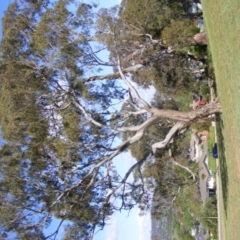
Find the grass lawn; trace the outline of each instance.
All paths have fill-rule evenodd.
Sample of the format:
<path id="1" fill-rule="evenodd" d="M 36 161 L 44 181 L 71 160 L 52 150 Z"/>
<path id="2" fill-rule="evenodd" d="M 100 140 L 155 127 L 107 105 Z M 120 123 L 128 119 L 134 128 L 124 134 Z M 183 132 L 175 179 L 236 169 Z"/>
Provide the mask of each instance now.
<path id="1" fill-rule="evenodd" d="M 208 35 L 217 84 L 217 91 L 222 106 L 223 114 L 218 119 L 217 130 L 218 128 L 218 143 L 220 167 L 221 179 L 221 209 L 222 239 L 235 240 L 240 239 L 240 0 L 202 0 L 205 24 Z"/>

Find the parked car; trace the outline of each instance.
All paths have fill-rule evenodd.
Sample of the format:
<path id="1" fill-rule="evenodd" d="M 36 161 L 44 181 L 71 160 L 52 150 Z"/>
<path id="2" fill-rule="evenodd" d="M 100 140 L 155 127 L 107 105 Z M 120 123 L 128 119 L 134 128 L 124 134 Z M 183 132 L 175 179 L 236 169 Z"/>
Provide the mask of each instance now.
<path id="1" fill-rule="evenodd" d="M 218 158 L 218 154 L 217 143 L 215 143 L 213 148 L 212 151 L 212 155 L 214 158 Z"/>

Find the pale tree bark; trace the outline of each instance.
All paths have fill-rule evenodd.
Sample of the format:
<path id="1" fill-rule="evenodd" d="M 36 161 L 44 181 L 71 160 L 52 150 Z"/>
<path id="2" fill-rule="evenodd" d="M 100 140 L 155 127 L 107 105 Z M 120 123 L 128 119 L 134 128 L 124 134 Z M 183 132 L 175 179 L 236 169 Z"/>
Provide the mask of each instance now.
<path id="1" fill-rule="evenodd" d="M 193 37 L 193 42 L 194 44 L 207 45 L 208 41 L 208 40 L 206 32 L 202 32 L 195 34 Z"/>
<path id="2" fill-rule="evenodd" d="M 180 164 L 181 163 L 176 162 L 174 158 L 171 158 L 171 160 L 173 163 L 175 165 L 185 170 L 190 173 L 194 181 L 196 181 L 196 177 L 194 173 L 187 167 Z"/>

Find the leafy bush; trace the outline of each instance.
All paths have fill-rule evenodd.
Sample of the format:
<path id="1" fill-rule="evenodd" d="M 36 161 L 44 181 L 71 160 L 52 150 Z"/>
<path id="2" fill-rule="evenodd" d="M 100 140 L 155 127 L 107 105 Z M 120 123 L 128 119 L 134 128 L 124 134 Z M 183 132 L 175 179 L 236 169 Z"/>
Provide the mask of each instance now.
<path id="1" fill-rule="evenodd" d="M 207 47 L 208 46 L 202 45 L 194 45 L 196 46 L 192 46 L 189 48 L 189 52 L 195 56 L 195 57 L 200 58 L 206 58 L 208 54 Z"/>
<path id="2" fill-rule="evenodd" d="M 190 44 L 189 38 L 199 32 L 199 28 L 193 25 L 191 21 L 185 19 L 183 20 L 172 21 L 162 32 L 161 37 L 166 41 L 167 45 L 177 46 L 181 46 L 185 45 L 185 46 Z"/>
<path id="3" fill-rule="evenodd" d="M 203 181 L 206 177 L 207 176 L 203 173 L 201 176 L 201 177 Z"/>
<path id="4" fill-rule="evenodd" d="M 217 239 L 218 233 L 218 228 L 217 211 L 217 200 L 214 196 L 214 198 L 209 198 L 205 203 L 202 209 L 201 214 L 201 221 L 202 225 L 212 233 L 212 239 Z"/>
<path id="5" fill-rule="evenodd" d="M 208 85 L 202 84 L 200 87 L 200 95 L 202 95 L 203 99 L 205 99 L 207 102 L 210 98 L 210 87 L 209 89 Z"/>
<path id="6" fill-rule="evenodd" d="M 211 122 L 207 122 L 205 123 L 198 123 L 192 124 L 192 129 L 197 129 L 195 130 L 199 131 L 209 130 L 210 125 L 211 127 Z"/>
<path id="7" fill-rule="evenodd" d="M 190 110 L 190 104 L 192 99 L 192 95 L 189 91 L 187 94 L 187 92 L 185 93 L 176 95 L 175 97 L 175 101 L 178 103 L 179 107 L 180 110 L 185 111 Z"/>

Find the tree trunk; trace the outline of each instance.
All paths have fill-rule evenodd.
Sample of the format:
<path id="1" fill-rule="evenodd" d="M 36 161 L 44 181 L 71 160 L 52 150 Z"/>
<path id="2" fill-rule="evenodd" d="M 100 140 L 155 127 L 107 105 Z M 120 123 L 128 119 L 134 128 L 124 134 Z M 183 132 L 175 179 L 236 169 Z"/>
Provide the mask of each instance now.
<path id="1" fill-rule="evenodd" d="M 212 115 L 213 114 L 217 113 L 221 113 L 221 107 L 219 102 L 212 102 L 208 104 L 207 104 L 204 106 L 202 108 L 187 112 L 183 112 L 172 110 L 168 110 L 162 109 L 152 108 L 149 110 L 153 115 L 154 116 L 172 119 L 185 122 L 192 122 L 190 123 L 196 122 L 201 119 L 205 118 Z"/>
<path id="2" fill-rule="evenodd" d="M 208 42 L 207 35 L 205 32 L 201 32 L 196 34 L 193 36 L 193 43 L 196 44 L 203 45 L 207 45 Z"/>

